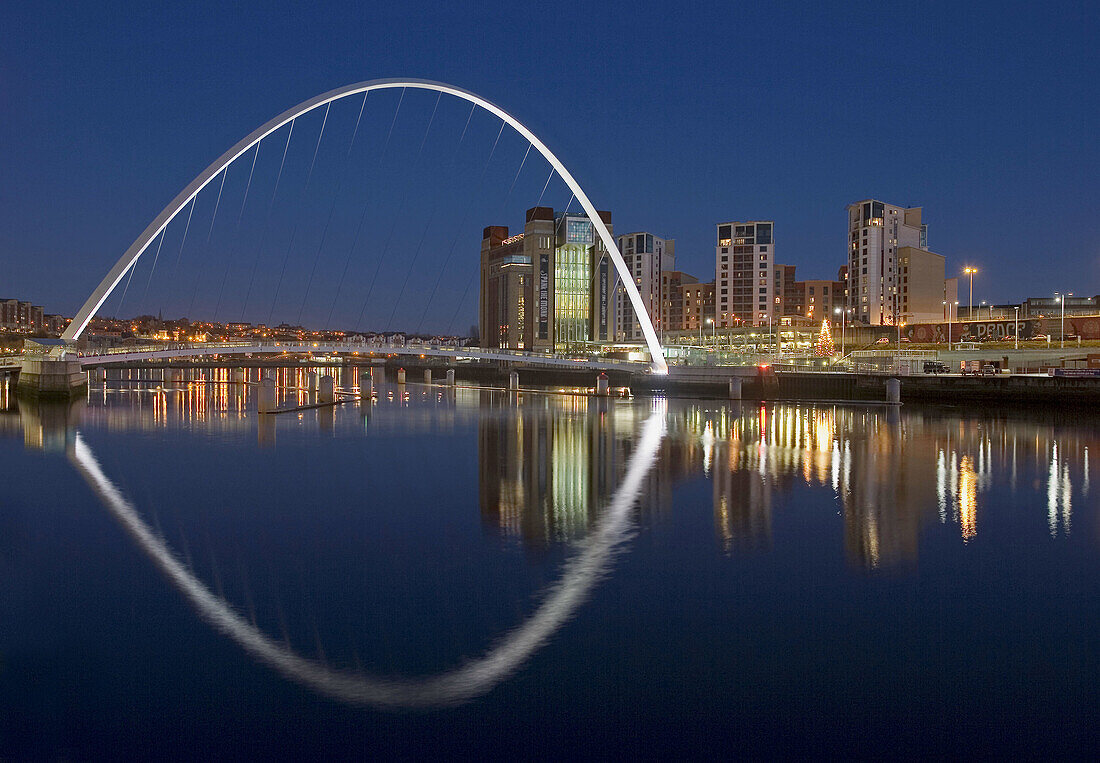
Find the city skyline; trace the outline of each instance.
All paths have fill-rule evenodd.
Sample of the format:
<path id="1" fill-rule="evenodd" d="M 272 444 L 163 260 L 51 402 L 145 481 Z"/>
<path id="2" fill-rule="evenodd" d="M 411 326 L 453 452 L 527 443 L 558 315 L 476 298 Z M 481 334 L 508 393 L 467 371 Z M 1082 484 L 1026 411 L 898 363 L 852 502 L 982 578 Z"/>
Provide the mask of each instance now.
<path id="1" fill-rule="evenodd" d="M 172 65 L 164 54 L 188 36 L 218 40 L 217 22 L 233 25 L 233 15 L 174 19 L 167 33 L 156 16 L 111 19 L 91 33 L 76 11 L 30 16 L 20 9 L 6 11 L 8 85 L 2 96 L 13 120 L 3 128 L 13 193 L 0 213 L 9 293 L 70 315 L 93 283 L 166 199 L 220 150 L 293 100 L 344 82 L 396 73 L 439 76 L 484 93 L 529 122 L 559 152 L 600 208 L 615 209 L 622 230 L 653 230 L 678 241 L 678 268 L 705 274 L 714 224 L 731 219 L 772 219 L 784 230 L 782 260 L 817 278 L 832 278 L 832 261 L 841 251 L 837 210 L 859 198 L 880 198 L 932 210 L 936 247 L 956 263 L 981 267 L 975 291 L 989 301 L 1005 301 L 1054 290 L 1085 290 L 1098 276 L 1095 223 L 1088 215 L 1088 169 L 1097 151 L 1073 125 L 1087 125 L 1096 112 L 1094 101 L 1066 92 L 1091 78 L 1064 81 L 1051 75 L 1060 62 L 1089 65 L 1087 56 L 1076 57 L 1096 23 L 1083 4 L 1035 19 L 1033 11 L 998 14 L 998 25 L 986 25 L 979 9 L 953 15 L 954 26 L 926 24 L 934 11 L 891 11 L 892 17 L 843 29 L 840 6 L 823 7 L 784 30 L 771 17 L 752 18 L 784 41 L 809 46 L 783 57 L 745 41 L 758 55 L 744 73 L 719 57 L 692 80 L 683 76 L 703 56 L 716 56 L 723 43 L 680 21 L 641 11 L 633 17 L 602 10 L 610 25 L 655 31 L 659 20 L 703 44 L 699 53 L 680 43 L 654 53 L 670 71 L 630 71 L 638 55 L 612 39 L 603 40 L 612 53 L 593 79 L 570 78 L 567 85 L 531 79 L 536 69 L 555 62 L 520 55 L 505 72 L 468 55 L 454 71 L 442 71 L 446 52 L 487 35 L 479 17 L 457 22 L 441 38 L 438 53 L 399 33 L 379 51 L 345 56 L 322 71 L 308 68 L 292 76 L 271 69 L 276 42 L 290 43 L 300 28 L 291 15 L 268 17 L 270 40 L 244 39 L 259 55 L 246 62 L 226 39 L 213 71 L 192 52 Z M 906 98 L 869 88 L 854 100 L 863 122 L 847 116 L 851 75 L 877 62 L 882 78 L 908 83 Z M 732 98 L 752 96 L 762 108 L 731 130 L 700 97 L 723 86 Z M 902 66 L 883 43 L 871 43 L 866 33 L 880 24 L 900 29 L 896 43 L 940 52 Z M 411 8 L 375 20 L 355 19 L 351 27 L 380 33 L 423 23 L 424 9 Z M 65 68 L 79 65 L 87 74 L 78 93 L 67 79 L 48 103 L 33 94 Z M 845 55 L 815 33 L 838 30 L 848 42 L 866 42 L 859 55 Z M 1026 207 L 1027 215 L 1063 220 L 1042 233 L 1013 223 Z M 587 116 L 581 123 L 547 107 L 565 96 Z M 817 72 L 811 54 L 833 52 L 838 60 L 827 73 Z M 790 88 L 803 79 L 821 85 L 812 96 L 790 97 Z M 1037 54 L 1035 40 L 1058 38 L 1057 53 Z M 748 85 L 769 70 L 777 88 Z M 321 54 L 307 52 L 308 36 L 293 48 L 309 62 Z M 561 28 L 566 39 L 587 39 L 593 32 Z M 460 324 L 471 323 L 477 306 L 467 301 Z M 939 77 L 951 71 L 972 73 L 953 82 Z M 851 142 L 869 129 L 876 138 L 858 145 Z M 1032 267 L 1037 251 L 1046 265 L 1039 273 Z M 329 42 L 346 50 L 350 34 Z M 434 198 L 416 207 L 423 218 Z M 972 122 L 979 105 L 986 121 Z M 928 116 L 913 120 L 912 105 Z M 1008 119 L 1027 103 L 1023 118 Z M 640 106 L 661 103 L 653 113 Z"/>

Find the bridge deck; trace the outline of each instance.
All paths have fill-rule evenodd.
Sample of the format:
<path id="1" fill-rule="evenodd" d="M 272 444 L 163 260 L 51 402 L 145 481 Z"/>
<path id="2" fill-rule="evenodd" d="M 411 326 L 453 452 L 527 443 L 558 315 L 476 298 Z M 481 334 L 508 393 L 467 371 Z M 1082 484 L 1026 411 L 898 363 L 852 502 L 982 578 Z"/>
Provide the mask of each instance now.
<path id="1" fill-rule="evenodd" d="M 418 345 L 397 347 L 351 342 L 285 342 L 255 343 L 242 342 L 238 343 L 191 343 L 115 348 L 100 352 L 85 352 L 78 357 L 83 366 L 127 363 L 144 360 L 219 355 L 271 355 L 311 353 L 317 355 L 333 354 L 372 357 L 405 356 L 425 358 L 432 357 L 453 360 L 475 360 L 505 362 L 519 365 L 643 372 L 649 369 L 649 363 L 533 353 L 520 351 L 432 345 Z"/>

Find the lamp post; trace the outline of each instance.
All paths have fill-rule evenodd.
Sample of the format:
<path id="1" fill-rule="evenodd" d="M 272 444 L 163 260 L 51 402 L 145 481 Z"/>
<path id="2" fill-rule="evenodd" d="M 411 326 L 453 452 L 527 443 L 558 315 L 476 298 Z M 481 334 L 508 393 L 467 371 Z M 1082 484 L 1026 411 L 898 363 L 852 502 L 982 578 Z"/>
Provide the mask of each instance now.
<path id="1" fill-rule="evenodd" d="M 952 338 L 953 334 L 952 327 L 952 322 L 951 303 L 944 301 L 943 303 L 946 308 L 948 324 L 948 333 L 947 337 L 948 341 L 948 352 L 952 351 Z M 957 310 L 958 302 L 957 299 L 954 303 L 957 317 Z"/>
<path id="2" fill-rule="evenodd" d="M 717 350 L 716 334 L 716 330 L 713 319 L 707 317 L 706 323 L 711 326 L 712 330 L 712 342 Z"/>
<path id="3" fill-rule="evenodd" d="M 978 315 L 979 321 L 981 314 L 981 307 L 984 307 L 986 305 L 986 301 L 982 300 L 979 308 Z M 990 306 L 989 319 L 992 320 L 992 306 Z"/>
<path id="4" fill-rule="evenodd" d="M 1061 304 L 1060 319 L 1060 349 L 1064 349 L 1064 326 L 1065 304 L 1067 297 L 1072 297 L 1073 293 L 1063 293 L 1055 292 L 1056 300 Z"/>
<path id="5" fill-rule="evenodd" d="M 969 291 L 968 314 L 968 320 L 974 320 L 973 311 L 973 278 L 978 269 L 968 266 L 963 269 L 963 273 L 969 276 Z"/>
<path id="6" fill-rule="evenodd" d="M 1018 334 L 1018 320 L 1019 306 L 1014 306 L 1014 349 L 1018 351 L 1018 343 L 1019 339 Z"/>
<path id="7" fill-rule="evenodd" d="M 843 360 L 845 353 L 845 337 L 846 311 L 839 307 L 834 309 L 834 313 L 837 313 L 841 315 L 842 324 L 841 347 L 841 359 Z"/>

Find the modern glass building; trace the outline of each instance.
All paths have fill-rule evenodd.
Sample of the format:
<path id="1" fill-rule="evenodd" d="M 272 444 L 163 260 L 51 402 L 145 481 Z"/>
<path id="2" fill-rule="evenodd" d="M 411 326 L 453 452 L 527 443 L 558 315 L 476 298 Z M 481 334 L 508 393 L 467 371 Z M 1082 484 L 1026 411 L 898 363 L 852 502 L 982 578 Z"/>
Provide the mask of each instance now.
<path id="1" fill-rule="evenodd" d="M 550 207 L 533 207 L 527 211 L 524 232 L 510 237 L 507 226 L 490 226 L 484 229 L 482 245 L 479 326 L 482 346 L 547 351 L 574 349 L 593 342 L 606 342 L 613 338 L 613 305 L 610 298 L 609 280 L 613 265 L 589 218 L 585 215 L 569 214 L 556 215 Z M 610 212 L 600 212 L 601 219 L 611 228 Z"/>

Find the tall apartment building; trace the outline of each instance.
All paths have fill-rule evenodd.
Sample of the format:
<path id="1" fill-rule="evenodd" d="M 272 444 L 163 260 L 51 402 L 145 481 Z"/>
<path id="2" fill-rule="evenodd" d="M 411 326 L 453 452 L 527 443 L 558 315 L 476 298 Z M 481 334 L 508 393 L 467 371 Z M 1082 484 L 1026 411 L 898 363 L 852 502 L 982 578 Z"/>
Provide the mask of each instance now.
<path id="1" fill-rule="evenodd" d="M 853 308 L 852 319 L 872 325 L 893 325 L 905 319 L 903 313 L 902 284 L 898 261 L 898 248 L 905 247 L 927 250 L 927 227 L 922 222 L 922 207 L 904 208 L 872 199 L 868 199 L 848 205 L 848 306 Z"/>
<path id="2" fill-rule="evenodd" d="M 681 331 L 684 327 L 684 290 L 680 287 L 698 282 L 695 277 L 680 271 L 666 270 L 661 273 L 662 292 L 661 331 Z"/>
<path id="3" fill-rule="evenodd" d="M 774 292 L 773 303 L 775 307 L 773 314 L 773 320 L 780 316 L 798 315 L 799 294 L 796 288 L 796 266 L 791 265 L 775 264 L 774 269 Z"/>
<path id="4" fill-rule="evenodd" d="M 776 315 L 776 291 L 773 273 L 774 265 L 774 225 L 772 221 L 723 222 L 717 225 L 715 280 L 716 320 L 718 327 L 734 326 L 739 323 L 747 325 L 767 325 L 770 316 Z"/>
<path id="5" fill-rule="evenodd" d="M 489 226 L 484 229 L 481 251 L 479 326 L 482 346 L 542 350 L 553 350 L 584 342 L 609 340 L 613 331 L 612 323 L 609 275 L 613 268 L 606 250 L 587 216 L 574 214 L 556 215 L 551 207 L 534 207 L 527 210 L 524 232 L 510 237 L 507 226 Z M 601 218 L 610 229 L 611 213 L 599 212 Z"/>
<path id="6" fill-rule="evenodd" d="M 43 307 L 17 299 L 0 299 L 0 328 L 23 332 L 39 332 L 44 330 L 45 324 Z"/>
<path id="7" fill-rule="evenodd" d="M 681 299 L 683 307 L 683 321 L 682 330 L 708 329 L 707 319 L 714 321 L 715 311 L 715 297 L 716 285 L 714 281 L 709 283 L 684 283 L 679 288 L 682 295 Z"/>
<path id="8" fill-rule="evenodd" d="M 946 279 L 946 266 L 945 257 L 920 248 L 904 246 L 898 248 L 898 265 L 900 278 L 898 303 L 901 320 L 906 323 L 935 322 L 942 320 L 945 314 L 944 302 L 954 302 L 957 297 L 957 279 Z"/>
<path id="9" fill-rule="evenodd" d="M 636 285 L 651 321 L 657 331 L 667 330 L 662 324 L 662 302 L 664 295 L 662 284 L 662 272 L 675 269 L 675 243 L 673 239 L 664 239 L 647 232 L 635 232 L 617 237 L 617 244 L 627 266 L 633 275 Z M 616 270 L 612 268 L 614 288 L 614 340 L 619 341 L 644 341 L 641 325 Z"/>
<path id="10" fill-rule="evenodd" d="M 806 280 L 796 282 L 795 289 L 798 295 L 796 314 L 818 322 L 827 316 L 831 323 L 841 324 L 841 317 L 834 312 L 838 308 L 844 310 L 845 303 L 846 282 L 838 280 Z"/>

